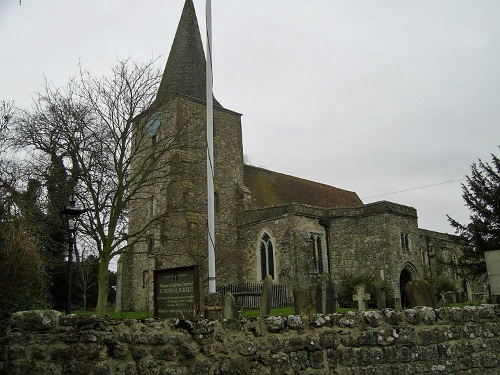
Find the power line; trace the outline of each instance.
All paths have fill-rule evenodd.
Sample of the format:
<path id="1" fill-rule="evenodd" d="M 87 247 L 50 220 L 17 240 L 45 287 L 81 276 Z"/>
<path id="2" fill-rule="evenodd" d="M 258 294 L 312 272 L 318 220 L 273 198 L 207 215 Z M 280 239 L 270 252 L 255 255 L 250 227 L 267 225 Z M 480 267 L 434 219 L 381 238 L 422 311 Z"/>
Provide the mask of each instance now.
<path id="1" fill-rule="evenodd" d="M 463 178 L 460 179 L 452 180 L 444 182 L 428 185 L 421 186 L 419 187 L 402 190 L 393 192 L 376 195 L 362 198 L 363 199 L 368 199 L 373 198 L 390 195 L 405 192 L 423 189 L 426 188 L 437 186 L 451 183 L 463 181 L 465 179 Z"/>

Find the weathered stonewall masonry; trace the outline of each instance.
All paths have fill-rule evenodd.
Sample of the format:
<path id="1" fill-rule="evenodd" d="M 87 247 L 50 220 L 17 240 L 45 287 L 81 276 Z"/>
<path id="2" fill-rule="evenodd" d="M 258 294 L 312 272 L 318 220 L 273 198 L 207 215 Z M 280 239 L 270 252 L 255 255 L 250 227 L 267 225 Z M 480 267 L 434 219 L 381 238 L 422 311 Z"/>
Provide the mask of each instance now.
<path id="1" fill-rule="evenodd" d="M 29 311 L 14 314 L 2 343 L 2 374 L 69 374 L 124 375 L 147 374 L 169 375 L 194 374 L 379 374 L 500 374 L 500 305 L 483 305 L 477 307 L 432 309 L 424 307 L 400 311 L 388 310 L 326 315 L 274 317 L 246 320 L 201 321 L 195 322 L 172 320 L 107 320 L 94 317 L 64 316 L 54 311 Z"/>

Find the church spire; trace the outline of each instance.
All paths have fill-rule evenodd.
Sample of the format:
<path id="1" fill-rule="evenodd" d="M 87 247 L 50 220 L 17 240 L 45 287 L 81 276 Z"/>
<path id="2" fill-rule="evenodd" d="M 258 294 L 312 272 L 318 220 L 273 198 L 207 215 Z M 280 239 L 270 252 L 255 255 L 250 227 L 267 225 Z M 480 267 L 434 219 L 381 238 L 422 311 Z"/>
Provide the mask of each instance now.
<path id="1" fill-rule="evenodd" d="M 192 0 L 186 0 L 171 49 L 155 101 L 162 101 L 170 99 L 176 93 L 182 94 L 206 102 L 206 63 L 201 36 L 196 16 L 194 5 Z M 214 98 L 214 105 L 221 107 L 221 106 Z"/>

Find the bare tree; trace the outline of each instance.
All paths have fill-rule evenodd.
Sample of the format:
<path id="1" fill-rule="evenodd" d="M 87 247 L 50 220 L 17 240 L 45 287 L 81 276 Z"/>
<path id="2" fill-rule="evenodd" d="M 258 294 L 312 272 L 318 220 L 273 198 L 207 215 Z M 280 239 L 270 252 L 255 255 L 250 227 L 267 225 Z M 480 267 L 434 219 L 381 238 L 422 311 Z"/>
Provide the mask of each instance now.
<path id="1" fill-rule="evenodd" d="M 0 103 L 0 154 L 3 154 L 7 148 L 8 140 L 9 125 L 11 124 L 12 119 L 15 114 L 15 108 L 13 102 L 8 102 L 3 99 Z"/>
<path id="2" fill-rule="evenodd" d="M 45 91 L 39 95 L 32 111 L 25 113 L 17 123 L 18 144 L 31 147 L 35 156 L 42 154 L 61 169 L 53 172 L 62 183 L 58 187 L 55 183 L 47 194 L 59 194 L 65 198 L 73 193 L 81 206 L 88 210 L 81 222 L 82 232 L 93 240 L 99 260 L 99 268 L 97 314 L 101 316 L 105 314 L 109 284 L 108 269 L 111 259 L 129 250 L 139 241 L 143 241 L 149 230 L 164 220 L 166 215 L 176 210 L 175 199 L 168 202 L 169 207 L 158 207 L 156 215 L 145 215 L 140 225 L 128 226 L 128 216 L 131 210 L 147 211 L 151 192 L 161 183 L 174 180 L 179 169 L 170 167 L 165 161 L 175 157 L 180 149 L 187 150 L 192 138 L 185 134 L 190 127 L 177 126 L 162 130 L 153 139 L 148 135 L 146 123 L 148 118 L 159 110 L 158 103 L 154 102 L 161 74 L 154 66 L 155 60 L 142 65 L 122 60 L 113 68 L 110 77 L 94 78 L 84 70 L 63 89 L 54 89 L 46 82 Z"/>

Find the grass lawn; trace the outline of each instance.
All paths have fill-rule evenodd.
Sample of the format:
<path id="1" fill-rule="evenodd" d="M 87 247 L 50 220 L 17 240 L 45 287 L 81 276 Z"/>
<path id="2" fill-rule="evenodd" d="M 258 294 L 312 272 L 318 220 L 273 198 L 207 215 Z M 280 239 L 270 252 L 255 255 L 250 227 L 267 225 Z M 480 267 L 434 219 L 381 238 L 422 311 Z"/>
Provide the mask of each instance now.
<path id="1" fill-rule="evenodd" d="M 108 318 L 115 319 L 138 319 L 153 318 L 153 312 L 147 311 L 125 312 L 117 312 L 113 309 L 107 309 L 106 314 Z M 96 315 L 96 311 L 90 310 L 86 311 L 82 310 L 76 310 L 71 312 L 78 315 L 85 316 Z"/>
<path id="2" fill-rule="evenodd" d="M 292 306 L 288 306 L 286 307 L 274 309 L 271 310 L 271 315 L 276 316 L 280 316 L 278 315 L 284 316 L 293 315 L 295 314 L 294 307 Z M 242 314 L 243 318 L 254 318 L 259 317 L 259 310 L 244 310 Z M 357 311 L 357 309 L 353 308 L 347 308 L 337 307 L 337 312 L 340 313 L 344 313 L 350 311 Z M 315 314 L 316 310 L 315 309 L 311 309 L 310 314 Z"/>
<path id="3" fill-rule="evenodd" d="M 138 319 L 153 318 L 153 312 L 144 311 L 132 312 L 117 312 L 113 309 L 108 309 L 106 314 L 109 318 L 116 319 Z M 276 316 L 283 316 L 294 315 L 294 308 L 291 306 L 281 308 L 273 309 L 271 311 L 271 315 Z M 244 310 L 241 317 L 248 318 L 255 318 L 259 317 L 259 310 Z M 78 315 L 87 316 L 96 314 L 95 311 L 90 311 L 76 310 L 72 312 Z M 355 308 L 349 308 L 337 307 L 337 313 L 345 313 L 351 311 L 355 312 L 358 310 Z M 472 305 L 468 301 L 463 303 L 459 303 L 451 304 L 450 307 L 462 307 Z M 311 309 L 310 314 L 316 313 L 315 309 Z"/>

